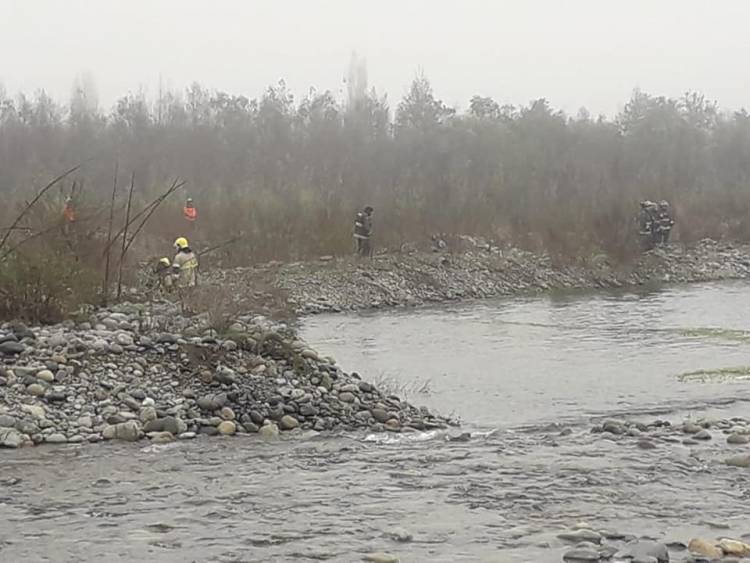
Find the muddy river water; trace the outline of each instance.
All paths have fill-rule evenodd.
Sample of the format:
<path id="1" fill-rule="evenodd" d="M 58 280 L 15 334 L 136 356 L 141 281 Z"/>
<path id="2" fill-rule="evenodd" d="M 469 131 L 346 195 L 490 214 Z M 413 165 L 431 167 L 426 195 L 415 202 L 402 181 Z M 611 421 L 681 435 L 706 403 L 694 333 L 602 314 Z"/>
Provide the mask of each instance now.
<path id="1" fill-rule="evenodd" d="M 344 368 L 442 413 L 461 417 L 463 429 L 423 434 L 302 435 L 267 444 L 253 437 L 197 440 L 152 447 L 139 443 L 34 448 L 0 453 L 0 561 L 151 561 L 180 562 L 359 561 L 367 554 L 386 551 L 404 561 L 559 562 L 566 547 L 555 535 L 579 522 L 667 542 L 705 536 L 750 534 L 750 470 L 728 467 L 721 462 L 727 455 L 750 452 L 749 446 L 728 446 L 720 433 L 704 444 L 662 443 L 652 450 L 639 449 L 630 441 L 590 433 L 592 425 L 609 418 L 649 421 L 750 415 L 750 382 L 742 378 L 750 361 L 750 283 L 723 283 L 663 289 L 499 300 L 403 311 L 314 317 L 304 321 L 303 337 L 322 353 L 333 355 Z M 463 432 L 472 432 L 469 439 L 450 440 Z"/>

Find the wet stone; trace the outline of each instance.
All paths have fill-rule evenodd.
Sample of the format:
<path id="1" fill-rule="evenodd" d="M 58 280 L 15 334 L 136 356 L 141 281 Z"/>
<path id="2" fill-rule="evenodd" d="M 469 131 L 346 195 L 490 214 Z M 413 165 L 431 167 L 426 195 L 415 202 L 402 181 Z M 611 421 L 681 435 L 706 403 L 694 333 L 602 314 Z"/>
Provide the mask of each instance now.
<path id="1" fill-rule="evenodd" d="M 563 556 L 564 561 L 578 562 L 581 561 L 596 562 L 600 561 L 601 557 L 597 549 L 586 547 L 576 547 L 565 552 Z"/>
<path id="2" fill-rule="evenodd" d="M 750 443 L 750 439 L 747 435 L 734 433 L 727 437 L 727 443 L 734 445 L 742 445 Z"/>
<path id="3" fill-rule="evenodd" d="M 602 537 L 597 531 L 584 528 L 577 530 L 565 532 L 556 535 L 559 539 L 570 542 L 580 542 L 584 541 L 599 544 L 601 543 Z"/>
<path id="4" fill-rule="evenodd" d="M 295 418 L 289 415 L 284 415 L 286 416 L 281 417 L 279 424 L 282 430 L 291 430 L 297 428 L 299 425 L 299 421 Z"/>

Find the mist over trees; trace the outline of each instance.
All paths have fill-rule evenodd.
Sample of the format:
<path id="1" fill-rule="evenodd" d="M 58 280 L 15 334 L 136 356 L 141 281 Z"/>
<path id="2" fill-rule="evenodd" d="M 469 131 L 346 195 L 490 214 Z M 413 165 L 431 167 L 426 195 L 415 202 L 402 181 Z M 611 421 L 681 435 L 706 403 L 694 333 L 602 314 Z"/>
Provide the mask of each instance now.
<path id="1" fill-rule="evenodd" d="M 258 100 L 193 85 L 182 92 L 166 91 L 153 100 L 141 92 L 128 93 L 107 110 L 100 106 L 90 77 L 76 78 L 69 101 L 62 105 L 43 93 L 10 95 L 0 89 L 0 193 L 5 203 L 0 213 L 0 227 L 42 183 L 73 165 L 86 162 L 75 178 L 82 206 L 95 207 L 109 197 L 115 159 L 125 184 L 134 171 L 138 187 L 136 198 L 146 201 L 179 177 L 187 181 L 185 192 L 160 209 L 161 218 L 148 228 L 165 241 L 183 233 L 179 209 L 186 194 L 192 196 L 201 216 L 198 234 L 206 244 L 240 232 L 245 238 L 240 250 L 255 260 L 285 259 L 351 251 L 354 210 L 368 204 L 375 207 L 376 245 L 426 240 L 434 232 L 474 234 L 567 255 L 602 250 L 615 254 L 631 243 L 639 199 L 669 199 L 678 219 L 677 238 L 690 241 L 704 236 L 746 238 L 750 235 L 750 115 L 744 110 L 727 113 L 698 93 L 688 93 L 676 100 L 636 91 L 615 118 L 593 117 L 583 108 L 576 116 L 565 115 L 540 98 L 518 108 L 477 94 L 461 112 L 437 99 L 427 78 L 418 74 L 402 99 L 394 102 L 369 87 L 365 63 L 353 56 L 346 79 L 346 100 L 314 89 L 297 101 L 283 82 L 270 86 Z M 62 201 L 71 182 L 55 196 Z"/>

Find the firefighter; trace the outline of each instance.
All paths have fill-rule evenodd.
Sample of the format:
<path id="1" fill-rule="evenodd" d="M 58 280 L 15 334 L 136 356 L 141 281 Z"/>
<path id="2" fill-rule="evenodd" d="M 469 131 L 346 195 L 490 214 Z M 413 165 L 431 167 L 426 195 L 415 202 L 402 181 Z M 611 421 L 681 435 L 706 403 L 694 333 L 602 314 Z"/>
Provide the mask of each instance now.
<path id="1" fill-rule="evenodd" d="M 175 285 L 180 289 L 185 289 L 197 286 L 198 259 L 189 246 L 188 240 L 184 237 L 180 237 L 175 240 L 174 246 L 176 254 L 172 262 L 172 269 L 175 276 Z"/>
<path id="2" fill-rule="evenodd" d="M 372 257 L 372 244 L 371 240 L 372 234 L 372 222 L 373 208 L 367 205 L 363 210 L 357 213 L 354 226 L 354 235 L 357 245 L 357 254 L 361 256 Z"/>
<path id="3" fill-rule="evenodd" d="M 657 241 L 657 205 L 651 201 L 645 200 L 640 203 L 640 210 L 638 218 L 639 226 L 639 234 L 641 245 L 644 250 L 649 250 L 653 248 Z"/>
<path id="4" fill-rule="evenodd" d="M 671 208 L 667 200 L 661 200 L 658 205 L 658 209 L 656 217 L 656 227 L 657 235 L 656 240 L 657 244 L 665 245 L 669 243 L 671 232 L 675 222 L 672 217 Z"/>
<path id="5" fill-rule="evenodd" d="M 193 198 L 187 198 L 183 211 L 184 218 L 186 219 L 192 229 L 194 224 L 197 219 L 198 214 L 193 202 Z"/>

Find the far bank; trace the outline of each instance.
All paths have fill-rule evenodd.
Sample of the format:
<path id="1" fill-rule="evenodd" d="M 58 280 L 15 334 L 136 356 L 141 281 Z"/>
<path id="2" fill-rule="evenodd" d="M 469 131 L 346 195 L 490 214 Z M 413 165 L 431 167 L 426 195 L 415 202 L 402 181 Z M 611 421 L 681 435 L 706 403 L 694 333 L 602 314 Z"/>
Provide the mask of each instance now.
<path id="1" fill-rule="evenodd" d="M 478 246 L 462 252 L 401 252 L 377 255 L 372 259 L 324 257 L 318 260 L 285 264 L 271 263 L 255 267 L 208 271 L 204 273 L 204 284 L 218 290 L 238 306 L 250 303 L 270 313 L 300 316 L 323 313 L 409 306 L 545 292 L 555 290 L 588 290 L 633 287 L 648 284 L 705 282 L 750 278 L 750 244 L 704 240 L 694 245 L 674 244 L 649 251 L 628 265 L 616 264 L 603 255 L 565 263 L 554 261 L 547 255 L 536 254 L 515 248 L 484 248 Z"/>

